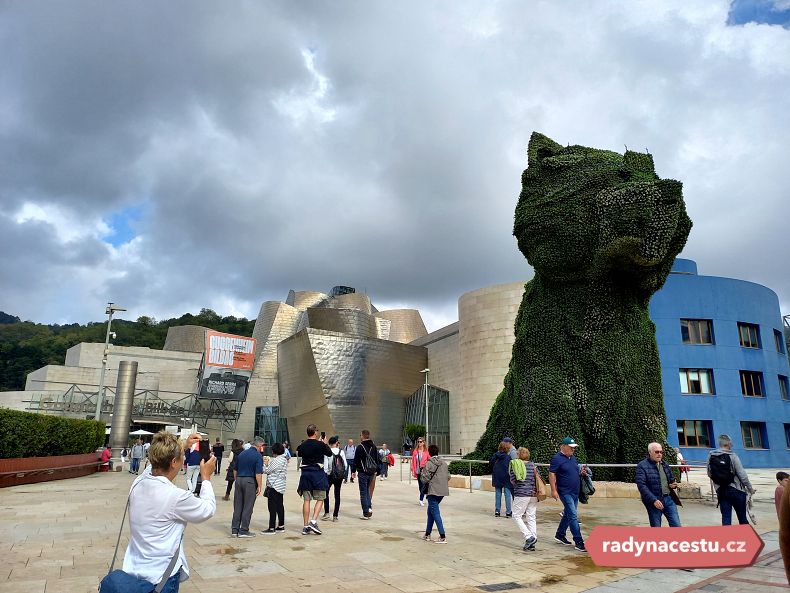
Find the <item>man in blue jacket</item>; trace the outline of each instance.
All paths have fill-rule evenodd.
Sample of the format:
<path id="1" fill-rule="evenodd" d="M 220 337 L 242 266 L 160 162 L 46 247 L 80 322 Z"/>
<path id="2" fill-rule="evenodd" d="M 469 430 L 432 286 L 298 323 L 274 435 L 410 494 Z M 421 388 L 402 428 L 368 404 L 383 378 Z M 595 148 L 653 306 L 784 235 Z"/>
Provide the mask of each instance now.
<path id="1" fill-rule="evenodd" d="M 680 527 L 681 525 L 676 504 L 670 494 L 671 490 L 678 488 L 678 484 L 669 466 L 663 459 L 663 446 L 659 443 L 653 442 L 648 445 L 648 456 L 636 466 L 636 483 L 643 503 L 647 510 L 649 521 L 651 527 L 661 527 L 662 515 L 666 517 L 670 527 Z"/>

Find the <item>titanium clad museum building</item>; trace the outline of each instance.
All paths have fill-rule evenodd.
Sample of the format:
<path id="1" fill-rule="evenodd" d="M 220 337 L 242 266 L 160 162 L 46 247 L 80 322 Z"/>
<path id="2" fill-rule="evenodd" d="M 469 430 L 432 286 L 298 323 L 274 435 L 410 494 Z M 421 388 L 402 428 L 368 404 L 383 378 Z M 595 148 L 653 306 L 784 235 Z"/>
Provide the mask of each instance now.
<path id="1" fill-rule="evenodd" d="M 361 428 L 368 428 L 376 442 L 387 442 L 394 451 L 401 447 L 404 423 L 424 423 L 425 368 L 428 372 L 429 432 L 445 452 L 466 453 L 474 449 L 509 366 L 514 338 L 514 324 L 523 293 L 524 281 L 472 290 L 458 298 L 458 322 L 428 334 L 417 310 L 378 311 L 367 296 L 347 287 L 336 287 L 329 293 L 291 290 L 285 302 L 271 301 L 262 304 L 253 333 L 258 345 L 246 400 L 233 414 L 220 418 L 208 411 L 198 423 L 213 441 L 214 437 L 251 439 L 256 433 L 271 442 L 288 438 L 297 443 L 304 438 L 304 426 L 312 422 L 328 433 L 357 440 Z M 688 461 L 703 461 L 721 433 L 728 433 L 745 467 L 790 467 L 790 371 L 778 299 L 769 288 L 742 280 L 698 275 L 694 261 L 678 259 L 664 287 L 653 296 L 649 311 L 656 326 L 670 444 L 679 447 Z M 143 424 L 186 424 L 199 418 L 203 409 L 194 394 L 205 343 L 205 327 L 185 326 L 170 328 L 163 351 L 119 346 L 108 352 L 106 420 L 110 414 L 119 361 L 136 360 L 139 365 L 132 421 Z M 0 393 L 0 405 L 79 417 L 93 416 L 104 344 L 80 344 L 68 350 L 65 365 L 49 365 L 28 374 L 26 391 Z"/>

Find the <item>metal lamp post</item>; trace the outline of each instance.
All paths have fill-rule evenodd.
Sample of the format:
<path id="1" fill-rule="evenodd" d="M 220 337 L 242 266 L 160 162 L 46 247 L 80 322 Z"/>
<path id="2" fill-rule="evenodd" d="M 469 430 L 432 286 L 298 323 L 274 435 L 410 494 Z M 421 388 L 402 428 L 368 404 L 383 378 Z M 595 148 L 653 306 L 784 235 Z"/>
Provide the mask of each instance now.
<path id="1" fill-rule="evenodd" d="M 126 309 L 120 307 L 111 302 L 109 302 L 106 308 L 106 313 L 108 316 L 108 322 L 105 342 L 102 360 L 99 389 L 97 396 L 97 403 L 94 417 L 96 420 L 100 420 L 102 406 L 104 398 L 104 390 L 105 374 L 108 360 L 107 359 L 109 352 L 109 343 L 111 332 L 111 323 L 114 312 L 122 311 L 126 311 Z"/>
<path id="2" fill-rule="evenodd" d="M 430 369 L 426 368 L 420 371 L 420 372 L 425 374 L 424 392 L 425 408 L 425 445 L 427 449 L 429 443 L 428 434 L 428 376 Z"/>

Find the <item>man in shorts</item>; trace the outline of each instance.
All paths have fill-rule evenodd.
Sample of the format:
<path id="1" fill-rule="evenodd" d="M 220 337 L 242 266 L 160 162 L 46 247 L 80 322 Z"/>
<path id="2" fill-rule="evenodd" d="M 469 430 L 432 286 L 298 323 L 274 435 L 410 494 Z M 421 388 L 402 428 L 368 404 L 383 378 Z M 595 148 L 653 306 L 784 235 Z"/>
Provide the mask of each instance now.
<path id="1" fill-rule="evenodd" d="M 297 447 L 297 455 L 301 460 L 301 471 L 299 485 L 297 491 L 303 498 L 303 516 L 304 524 L 302 535 L 316 534 L 321 535 L 322 533 L 317 523 L 318 516 L 323 509 L 323 502 L 326 497 L 326 492 L 328 488 L 328 479 L 323 467 L 325 457 L 332 457 L 332 451 L 324 440 L 320 440 L 317 428 L 313 423 L 306 427 L 307 439 Z M 312 519 L 310 519 L 310 501 L 315 501 Z"/>

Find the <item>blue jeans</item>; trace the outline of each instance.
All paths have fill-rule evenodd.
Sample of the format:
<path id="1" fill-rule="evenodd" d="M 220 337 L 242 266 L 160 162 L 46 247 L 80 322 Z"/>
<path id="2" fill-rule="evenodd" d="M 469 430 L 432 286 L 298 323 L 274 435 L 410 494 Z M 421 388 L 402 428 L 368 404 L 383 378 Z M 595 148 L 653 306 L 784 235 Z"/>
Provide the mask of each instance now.
<path id="1" fill-rule="evenodd" d="M 140 458 L 132 458 L 130 471 L 136 473 L 139 471 Z"/>
<path id="2" fill-rule="evenodd" d="M 371 479 L 375 479 L 375 475 L 365 474 L 367 473 L 361 471 L 356 475 L 360 493 L 360 499 L 363 515 L 367 515 L 370 511 L 371 501 L 369 490 L 369 486 Z"/>
<path id="3" fill-rule="evenodd" d="M 161 593 L 178 593 L 180 585 L 180 568 L 179 571 L 170 577 L 166 582 L 163 588 Z"/>
<path id="4" fill-rule="evenodd" d="M 354 463 L 354 458 L 349 458 L 351 459 L 347 459 L 347 465 L 346 480 L 350 479 L 354 479 L 352 478 Z"/>
<path id="5" fill-rule="evenodd" d="M 735 509 L 739 524 L 748 524 L 746 509 L 747 494 L 731 486 L 723 486 L 719 488 L 719 504 L 722 517 L 722 525 L 732 525 L 732 510 Z"/>
<path id="6" fill-rule="evenodd" d="M 440 536 L 444 537 L 445 533 L 439 507 L 439 505 L 443 498 L 443 496 L 427 495 L 428 500 L 427 515 L 427 524 L 425 534 L 430 536 L 434 523 L 435 523 Z"/>
<path id="7" fill-rule="evenodd" d="M 556 536 L 561 537 L 565 537 L 569 527 L 575 543 L 578 545 L 584 543 L 581 533 L 577 514 L 578 494 L 561 494 L 559 498 L 562 503 L 564 508 L 563 512 L 563 516 L 557 529 Z"/>
<path id="8" fill-rule="evenodd" d="M 512 514 L 511 502 L 512 494 L 510 488 L 506 487 L 495 487 L 495 512 L 500 514 L 501 510 L 501 497 L 504 491 L 506 511 L 507 515 Z"/>
<path id="9" fill-rule="evenodd" d="M 649 521 L 651 527 L 661 527 L 662 521 L 662 516 L 665 516 L 670 527 L 681 527 L 677 506 L 669 495 L 665 495 L 660 499 L 664 506 L 663 510 L 658 510 L 653 504 L 645 505 L 647 510 Z"/>

